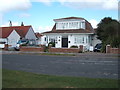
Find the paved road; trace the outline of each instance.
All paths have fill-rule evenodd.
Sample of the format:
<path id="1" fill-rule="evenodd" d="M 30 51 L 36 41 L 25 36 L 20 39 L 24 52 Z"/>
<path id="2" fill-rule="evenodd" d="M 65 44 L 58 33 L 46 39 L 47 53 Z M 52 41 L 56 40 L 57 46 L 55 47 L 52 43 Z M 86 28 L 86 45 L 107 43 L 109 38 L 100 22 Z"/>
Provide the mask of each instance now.
<path id="1" fill-rule="evenodd" d="M 18 70 L 43 74 L 55 75 L 70 76 L 90 77 L 95 78 L 117 78 L 118 76 L 118 61 L 117 57 L 112 57 L 106 56 L 102 57 L 102 54 L 99 58 L 99 55 L 93 56 L 89 55 L 81 56 L 49 56 L 31 55 L 24 55 L 14 54 L 16 55 L 10 54 L 3 54 L 2 61 L 3 68 L 7 69 Z"/>

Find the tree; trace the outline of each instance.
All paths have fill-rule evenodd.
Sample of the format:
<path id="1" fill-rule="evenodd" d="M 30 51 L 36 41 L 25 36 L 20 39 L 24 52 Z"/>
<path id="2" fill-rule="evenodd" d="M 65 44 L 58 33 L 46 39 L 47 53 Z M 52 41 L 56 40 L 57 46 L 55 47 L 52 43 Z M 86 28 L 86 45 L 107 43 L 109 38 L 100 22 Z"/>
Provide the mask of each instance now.
<path id="1" fill-rule="evenodd" d="M 21 22 L 21 26 L 24 26 L 23 22 Z"/>
<path id="2" fill-rule="evenodd" d="M 103 45 L 103 49 L 105 49 L 105 47 L 108 43 L 109 44 L 113 47 L 115 47 L 119 48 L 120 46 L 120 38 L 119 33 L 120 23 L 116 20 L 113 19 L 109 17 L 104 17 L 106 18 L 102 19 L 98 25 L 97 30 L 98 39 L 100 39 L 102 41 Z"/>

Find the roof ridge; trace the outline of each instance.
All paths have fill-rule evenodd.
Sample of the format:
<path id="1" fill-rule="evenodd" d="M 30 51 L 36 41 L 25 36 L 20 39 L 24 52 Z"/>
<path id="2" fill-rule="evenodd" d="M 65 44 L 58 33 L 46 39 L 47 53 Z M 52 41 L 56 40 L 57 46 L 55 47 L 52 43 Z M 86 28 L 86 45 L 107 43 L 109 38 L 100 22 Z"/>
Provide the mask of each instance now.
<path id="1" fill-rule="evenodd" d="M 0 27 L 1 28 L 7 28 L 18 27 L 31 27 L 31 25 L 26 25 L 28 26 L 6 26 Z"/>
<path id="2" fill-rule="evenodd" d="M 67 19 L 84 19 L 85 21 L 85 19 L 81 17 L 77 17 L 71 16 L 73 17 L 68 17 L 64 18 L 54 19 L 55 20 Z"/>

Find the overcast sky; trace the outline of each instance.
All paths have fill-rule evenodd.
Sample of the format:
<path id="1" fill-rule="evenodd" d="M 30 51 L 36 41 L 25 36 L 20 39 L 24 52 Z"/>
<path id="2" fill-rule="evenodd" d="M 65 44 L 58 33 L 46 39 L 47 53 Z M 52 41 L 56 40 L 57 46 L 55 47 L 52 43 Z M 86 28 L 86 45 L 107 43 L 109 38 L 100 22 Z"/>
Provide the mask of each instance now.
<path id="1" fill-rule="evenodd" d="M 105 17 L 110 17 L 114 19 L 118 19 L 118 1 L 120 0 L 0 0 L 0 26 L 9 26 L 9 20 L 11 20 L 13 25 L 18 26 L 16 25 L 21 25 L 21 22 L 24 22 L 24 25 L 32 25 L 35 32 L 41 32 L 50 31 L 54 24 L 53 18 L 54 19 L 69 17 L 73 16 L 76 17 L 80 17 L 84 18 L 90 22 L 95 29 L 102 18 L 103 19 Z"/>

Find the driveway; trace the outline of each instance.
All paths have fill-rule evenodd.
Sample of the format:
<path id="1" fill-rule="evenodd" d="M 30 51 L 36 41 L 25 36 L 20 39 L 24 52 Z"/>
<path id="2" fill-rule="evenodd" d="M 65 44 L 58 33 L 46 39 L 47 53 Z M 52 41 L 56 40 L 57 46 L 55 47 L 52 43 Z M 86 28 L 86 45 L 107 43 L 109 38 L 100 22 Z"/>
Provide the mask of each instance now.
<path id="1" fill-rule="evenodd" d="M 97 54 L 99 55 L 92 56 L 88 54 L 84 55 L 72 56 L 55 56 L 35 55 L 31 55 L 23 54 L 25 55 L 15 54 L 3 54 L 2 59 L 2 67 L 6 69 L 17 70 L 25 71 L 30 72 L 44 74 L 52 75 L 69 76 L 83 77 L 100 78 L 110 78 L 117 79 L 118 77 L 118 59 L 115 55 L 115 57 L 104 56 Z"/>

